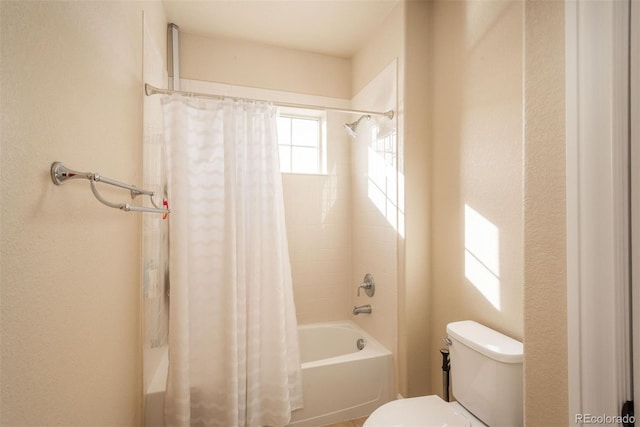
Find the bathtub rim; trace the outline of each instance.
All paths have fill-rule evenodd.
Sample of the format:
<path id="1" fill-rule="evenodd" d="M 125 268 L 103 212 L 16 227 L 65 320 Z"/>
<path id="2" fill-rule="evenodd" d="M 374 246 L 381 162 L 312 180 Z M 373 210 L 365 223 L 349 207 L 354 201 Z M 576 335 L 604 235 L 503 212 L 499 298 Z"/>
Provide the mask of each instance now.
<path id="1" fill-rule="evenodd" d="M 334 327 L 340 327 L 354 330 L 361 334 L 366 339 L 366 344 L 365 349 L 329 358 L 312 361 L 301 364 L 302 369 L 309 368 L 337 363 L 341 363 L 356 360 L 365 359 L 382 356 L 393 356 L 391 351 L 385 347 L 366 331 L 354 322 L 350 320 L 341 320 L 337 321 L 333 321 L 302 324 L 298 324 L 298 329 L 308 329 Z"/>

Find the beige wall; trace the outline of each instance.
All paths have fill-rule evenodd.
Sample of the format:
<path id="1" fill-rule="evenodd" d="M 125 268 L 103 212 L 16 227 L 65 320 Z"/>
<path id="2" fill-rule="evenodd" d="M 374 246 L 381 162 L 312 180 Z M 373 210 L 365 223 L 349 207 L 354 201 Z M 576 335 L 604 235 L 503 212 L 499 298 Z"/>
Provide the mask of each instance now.
<path id="1" fill-rule="evenodd" d="M 440 346 L 446 322 L 470 317 L 525 342 L 525 424 L 545 426 L 566 425 L 567 410 L 564 149 L 564 6 L 562 2 L 523 2 L 437 2 L 433 4 L 432 77 L 433 100 L 432 123 L 433 204 L 432 231 L 433 299 L 431 325 L 433 354 Z M 471 236 L 465 232 L 466 223 L 495 230 L 488 235 L 498 235 L 499 308 L 485 299 L 466 276 L 468 261 L 464 256 Z M 439 366 L 432 361 L 432 392 L 441 393 Z M 475 214 L 465 215 L 466 204 L 488 221 L 470 221 Z"/>
<path id="2" fill-rule="evenodd" d="M 299 93 L 349 99 L 351 95 L 351 62 L 347 59 L 239 40 L 208 37 L 180 32 L 180 77 L 190 79 L 238 85 L 259 88 L 280 90 Z"/>
<path id="3" fill-rule="evenodd" d="M 429 323 L 434 305 L 441 303 L 432 297 L 432 289 L 431 226 L 432 222 L 431 199 L 432 184 L 431 171 L 433 162 L 430 136 L 431 114 L 431 89 L 428 84 L 432 71 L 430 67 L 429 35 L 432 27 L 431 7 L 428 2 L 407 2 L 405 13 L 405 61 L 403 97 L 399 102 L 399 108 L 404 111 L 404 166 L 401 170 L 405 185 L 405 235 L 404 250 L 400 257 L 400 282 L 404 284 L 404 292 L 400 314 L 401 329 L 400 334 L 406 345 L 406 396 L 413 396 L 431 393 L 429 385 L 430 377 L 428 365 L 438 350 L 429 347 L 430 328 Z"/>
<path id="4" fill-rule="evenodd" d="M 433 4 L 432 115 L 432 246 L 433 290 L 431 312 L 431 353 L 435 355 L 446 333 L 446 323 L 470 318 L 522 341 L 523 336 L 523 293 L 522 130 L 522 2 L 470 2 L 437 2 Z M 432 392 L 441 394 L 441 360 L 434 357 L 431 364 Z"/>
<path id="5" fill-rule="evenodd" d="M 525 305 L 524 332 L 525 356 L 525 423 L 529 426 L 562 426 L 567 424 L 568 406 L 566 259 L 565 129 L 564 86 L 565 73 L 564 44 L 564 4 L 560 2 L 530 1 L 524 3 L 525 34 L 524 43 L 525 54 L 524 73 L 525 80 L 524 129 L 525 144 L 524 181 L 524 286 Z"/>
<path id="6" fill-rule="evenodd" d="M 404 2 L 400 2 L 392 11 L 388 17 L 378 30 L 367 39 L 367 43 L 362 46 L 356 53 L 351 60 L 352 64 L 352 71 L 351 80 L 353 89 L 351 95 L 355 96 L 358 93 L 367 85 L 394 59 L 398 58 L 399 75 L 402 75 L 404 68 L 404 64 L 402 60 L 404 57 L 405 29 L 405 14 L 406 6 Z M 399 84 L 403 85 L 403 79 L 399 79 Z"/>
<path id="7" fill-rule="evenodd" d="M 1 299 L 1 425 L 137 425 L 141 419 L 141 352 L 139 311 L 140 297 L 140 215 L 107 208 L 95 200 L 86 181 L 69 182 L 58 188 L 50 181 L 49 166 L 55 160 L 63 161 L 70 167 L 85 171 L 97 171 L 126 182 L 141 182 L 142 99 L 142 14 L 144 9 L 160 45 L 166 24 L 161 4 L 154 2 L 1 2 L 2 177 Z M 105 190 L 103 195 L 115 200 L 127 200 L 128 192 Z"/>

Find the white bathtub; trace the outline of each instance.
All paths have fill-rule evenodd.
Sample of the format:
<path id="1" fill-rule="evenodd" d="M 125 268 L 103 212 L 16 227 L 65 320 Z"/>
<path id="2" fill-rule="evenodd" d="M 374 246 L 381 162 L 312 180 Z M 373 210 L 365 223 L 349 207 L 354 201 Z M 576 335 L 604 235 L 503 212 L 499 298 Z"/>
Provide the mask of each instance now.
<path id="1" fill-rule="evenodd" d="M 294 412 L 289 427 L 315 427 L 367 416 L 379 406 L 393 399 L 393 369 L 391 352 L 352 322 L 344 321 L 302 325 L 298 327 L 302 363 L 304 395 L 304 408 Z M 145 403 L 145 426 L 162 426 L 164 397 L 168 365 L 165 352 L 164 360 L 159 364 L 156 372 L 150 376 L 152 380 L 146 388 Z M 356 349 L 358 339 L 365 340 L 365 347 L 361 350 Z"/>
<path id="2" fill-rule="evenodd" d="M 304 407 L 293 414 L 290 426 L 303 427 L 315 427 L 367 416 L 379 406 L 393 399 L 393 368 L 391 352 L 352 322 L 345 321 L 304 325 L 298 327 L 302 362 L 304 396 Z M 365 347 L 361 350 L 356 349 L 357 341 L 360 337 L 365 340 Z"/>

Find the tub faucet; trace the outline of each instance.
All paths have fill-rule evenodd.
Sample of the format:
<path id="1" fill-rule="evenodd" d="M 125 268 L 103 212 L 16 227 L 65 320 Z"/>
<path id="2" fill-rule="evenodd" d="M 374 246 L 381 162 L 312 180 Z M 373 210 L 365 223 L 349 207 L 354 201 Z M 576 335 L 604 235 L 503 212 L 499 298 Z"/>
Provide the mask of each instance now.
<path id="1" fill-rule="evenodd" d="M 367 304 L 368 305 L 358 306 L 354 306 L 353 310 L 353 314 L 356 315 L 363 313 L 369 314 L 372 313 L 372 309 L 371 305 Z"/>

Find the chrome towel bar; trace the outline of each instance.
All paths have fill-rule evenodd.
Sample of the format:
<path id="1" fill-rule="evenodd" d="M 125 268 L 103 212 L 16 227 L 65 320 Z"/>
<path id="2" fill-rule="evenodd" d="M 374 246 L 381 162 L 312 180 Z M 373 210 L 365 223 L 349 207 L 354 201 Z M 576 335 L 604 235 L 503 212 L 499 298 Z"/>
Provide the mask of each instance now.
<path id="1" fill-rule="evenodd" d="M 163 209 L 157 205 L 154 199 L 155 192 L 141 189 L 133 185 L 126 184 L 100 175 L 98 173 L 86 172 L 80 172 L 69 169 L 61 162 L 54 162 L 51 166 L 51 177 L 54 184 L 61 185 L 71 179 L 86 179 L 90 181 L 91 189 L 97 200 L 107 206 L 125 211 L 132 211 L 164 214 L 164 219 L 170 211 L 168 208 L 168 201 L 163 199 Z M 140 195 L 144 195 L 149 196 L 151 202 L 154 207 L 149 207 L 133 205 L 126 203 L 112 203 L 103 198 L 99 193 L 96 187 L 96 182 L 100 182 L 129 190 L 132 199 Z"/>

